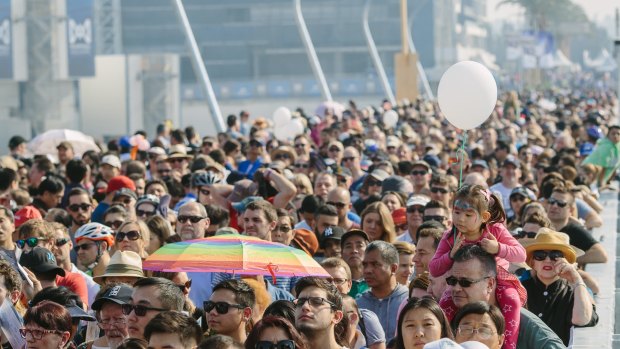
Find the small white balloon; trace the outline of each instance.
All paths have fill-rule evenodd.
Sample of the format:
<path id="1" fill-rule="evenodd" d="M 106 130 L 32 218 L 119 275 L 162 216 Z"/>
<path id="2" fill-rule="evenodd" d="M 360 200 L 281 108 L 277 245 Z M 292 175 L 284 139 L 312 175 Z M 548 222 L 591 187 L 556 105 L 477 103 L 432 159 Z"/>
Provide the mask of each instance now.
<path id="1" fill-rule="evenodd" d="M 280 126 L 276 126 L 274 130 L 274 136 L 280 141 L 285 141 L 289 139 L 290 135 L 290 130 L 287 125 L 284 125 Z"/>
<path id="2" fill-rule="evenodd" d="M 439 107 L 450 123 L 460 129 L 465 130 L 473 129 L 481 124 L 488 119 L 495 107 L 497 99 L 497 86 L 494 77 L 486 67 L 479 63 L 471 61 L 464 61 L 455 64 L 448 69 L 443 75 L 439 83 L 437 96 Z"/>
<path id="3" fill-rule="evenodd" d="M 304 133 L 304 126 L 300 119 L 296 118 L 292 120 L 291 120 L 287 127 L 288 129 L 289 127 L 292 138 L 296 136 Z"/>
<path id="4" fill-rule="evenodd" d="M 274 111 L 273 116 L 273 121 L 276 128 L 287 124 L 291 121 L 291 113 L 289 109 L 285 107 L 279 107 Z"/>
<path id="5" fill-rule="evenodd" d="M 398 114 L 396 111 L 392 110 L 387 110 L 383 115 L 383 122 L 386 128 L 392 128 L 397 125 L 398 119 Z"/>

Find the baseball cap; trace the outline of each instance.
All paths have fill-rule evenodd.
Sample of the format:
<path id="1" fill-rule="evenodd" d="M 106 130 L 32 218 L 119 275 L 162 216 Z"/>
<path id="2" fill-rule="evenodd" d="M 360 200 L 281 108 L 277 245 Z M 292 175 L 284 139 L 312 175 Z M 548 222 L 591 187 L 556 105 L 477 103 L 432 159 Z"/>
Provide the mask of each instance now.
<path id="1" fill-rule="evenodd" d="M 294 230 L 294 236 L 291 245 L 304 251 L 310 256 L 312 256 L 316 253 L 319 248 L 319 244 L 318 240 L 316 236 L 312 231 L 305 229 L 300 228 Z"/>
<path id="2" fill-rule="evenodd" d="M 366 240 L 368 242 L 370 242 L 370 239 L 367 234 L 363 230 L 359 229 L 353 229 L 351 230 L 350 230 L 344 234 L 342 236 L 340 240 L 341 242 L 341 246 L 345 246 L 344 245 L 347 239 L 353 236 L 359 236 Z"/>
<path id="3" fill-rule="evenodd" d="M 63 141 L 61 142 L 60 142 L 56 148 L 56 149 L 63 148 L 68 149 L 72 149 L 73 151 L 73 147 L 72 144 L 68 141 Z"/>
<path id="4" fill-rule="evenodd" d="M 136 189 L 134 182 L 128 177 L 127 176 L 119 175 L 120 176 L 113 177 L 108 183 L 107 189 L 106 190 L 106 194 L 119 190 L 122 188 L 127 188 L 133 191 L 137 190 Z"/>
<path id="5" fill-rule="evenodd" d="M 26 143 L 26 141 L 23 137 L 19 135 L 15 135 L 10 138 L 9 143 L 8 142 L 9 149 L 13 149 L 20 145 L 24 143 Z"/>
<path id="6" fill-rule="evenodd" d="M 20 264 L 36 273 L 43 273 L 54 272 L 58 275 L 65 276 L 65 270 L 59 267 L 58 266 L 55 258 L 52 252 L 42 247 L 37 246 L 33 248 L 30 252 L 22 254 L 19 261 Z"/>
<path id="7" fill-rule="evenodd" d="M 414 195 L 407 200 L 406 206 L 408 207 L 417 205 L 424 206 L 431 200 L 428 197 L 419 195 Z"/>
<path id="8" fill-rule="evenodd" d="M 335 240 L 340 241 L 342 237 L 345 233 L 344 229 L 338 226 L 330 226 L 332 227 L 327 227 L 324 231 L 322 235 L 321 245 L 323 248 L 326 241 L 331 239 Z"/>
<path id="9" fill-rule="evenodd" d="M 535 195 L 529 188 L 520 186 L 522 187 L 517 187 L 512 190 L 509 197 L 513 197 L 515 195 L 520 195 L 533 201 L 537 200 Z"/>
<path id="10" fill-rule="evenodd" d="M 125 196 L 130 197 L 136 200 L 138 199 L 137 196 L 137 195 L 133 190 L 126 188 L 121 188 L 115 193 L 114 198 L 115 199 L 120 198 L 118 197 Z"/>
<path id="11" fill-rule="evenodd" d="M 480 160 L 475 160 L 473 161 L 471 166 L 472 168 L 476 166 L 478 166 L 488 170 L 489 168 L 488 163 L 484 160 L 478 159 Z"/>
<path id="12" fill-rule="evenodd" d="M 406 212 L 406 208 L 402 207 L 401 208 L 395 209 L 392 213 L 392 217 L 395 225 L 401 225 L 407 223 Z"/>
<path id="13" fill-rule="evenodd" d="M 381 169 L 374 169 L 369 175 L 380 181 L 384 181 L 385 179 L 389 177 L 389 174 L 385 171 Z"/>
<path id="14" fill-rule="evenodd" d="M 519 167 L 520 165 L 520 163 L 518 159 L 513 155 L 508 155 L 502 164 L 502 166 L 507 166 L 505 165 L 511 164 L 515 166 L 515 167 Z"/>
<path id="15" fill-rule="evenodd" d="M 16 229 L 26 222 L 32 219 L 43 219 L 43 218 L 39 210 L 33 206 L 27 205 L 29 206 L 25 206 L 16 212 L 14 216 L 15 227 Z"/>
<path id="16" fill-rule="evenodd" d="M 429 170 L 432 168 L 430 166 L 426 161 L 422 160 L 417 160 L 412 163 L 412 168 L 416 166 L 422 166 Z"/>
<path id="17" fill-rule="evenodd" d="M 121 305 L 130 303 L 133 290 L 131 286 L 124 284 L 120 284 L 110 288 L 100 297 L 95 300 L 92 304 L 91 308 L 94 310 L 100 310 L 105 302 L 110 302 L 115 303 Z"/>
<path id="18" fill-rule="evenodd" d="M 101 164 L 106 164 L 119 169 L 121 168 L 121 164 L 120 160 L 117 156 L 113 154 L 109 154 L 109 155 L 104 156 L 101 161 Z"/>

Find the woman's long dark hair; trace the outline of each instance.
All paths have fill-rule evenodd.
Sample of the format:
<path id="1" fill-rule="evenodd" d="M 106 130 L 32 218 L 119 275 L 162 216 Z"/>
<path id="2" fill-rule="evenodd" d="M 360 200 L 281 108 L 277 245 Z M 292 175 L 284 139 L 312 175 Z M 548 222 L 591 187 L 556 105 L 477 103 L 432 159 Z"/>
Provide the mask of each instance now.
<path id="1" fill-rule="evenodd" d="M 245 349 L 254 349 L 259 340 L 261 333 L 267 328 L 279 328 L 286 332 L 289 338 L 295 342 L 295 349 L 308 349 L 307 345 L 304 339 L 290 322 L 282 317 L 272 316 L 266 316 L 254 325 L 245 342 Z"/>
<path id="2" fill-rule="evenodd" d="M 398 322 L 395 349 L 405 349 L 403 334 L 402 336 L 402 327 L 405 315 L 410 311 L 420 308 L 424 308 L 430 311 L 438 320 L 441 325 L 441 338 L 445 338 L 454 339 L 453 334 L 449 323 L 445 315 L 437 302 L 432 297 L 424 297 L 420 298 L 411 298 L 401 311 L 398 318 Z"/>

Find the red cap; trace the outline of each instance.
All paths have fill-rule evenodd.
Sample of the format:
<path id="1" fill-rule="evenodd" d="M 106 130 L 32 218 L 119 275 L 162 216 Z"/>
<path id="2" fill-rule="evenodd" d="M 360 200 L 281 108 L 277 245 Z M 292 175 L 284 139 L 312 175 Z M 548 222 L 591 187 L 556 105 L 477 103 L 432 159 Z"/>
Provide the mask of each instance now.
<path id="1" fill-rule="evenodd" d="M 319 248 L 319 243 L 315 233 L 306 229 L 294 229 L 294 237 L 292 242 L 294 246 L 299 248 L 306 252 L 309 256 L 313 256 L 317 252 Z"/>
<path id="2" fill-rule="evenodd" d="M 108 194 L 116 191 L 123 188 L 127 188 L 133 191 L 137 190 L 136 189 L 134 182 L 128 177 L 124 176 L 120 175 L 122 176 L 117 176 L 112 178 L 108 183 L 108 185 L 106 190 L 106 194 Z"/>
<path id="3" fill-rule="evenodd" d="M 392 213 L 392 217 L 395 225 L 401 225 L 407 223 L 406 212 L 406 208 L 402 207 L 401 208 L 395 209 Z"/>
<path id="4" fill-rule="evenodd" d="M 33 206 L 25 206 L 17 211 L 14 216 L 15 228 L 19 228 L 23 224 L 32 219 L 43 219 L 43 218 L 39 210 Z"/>

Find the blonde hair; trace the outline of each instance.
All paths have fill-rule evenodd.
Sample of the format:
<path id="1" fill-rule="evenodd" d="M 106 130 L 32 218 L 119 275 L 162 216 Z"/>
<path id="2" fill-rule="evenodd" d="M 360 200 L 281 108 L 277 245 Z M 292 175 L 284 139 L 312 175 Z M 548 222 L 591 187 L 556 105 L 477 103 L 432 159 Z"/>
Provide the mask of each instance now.
<path id="1" fill-rule="evenodd" d="M 391 214 L 387 206 L 383 202 L 378 201 L 371 204 L 366 207 L 363 211 L 361 215 L 362 225 L 361 227 L 363 231 L 363 226 L 364 218 L 367 214 L 372 213 L 376 213 L 380 216 L 383 233 L 380 240 L 390 243 L 394 242 L 396 239 L 395 225 Z"/>
<path id="2" fill-rule="evenodd" d="M 147 254 L 146 249 L 150 242 L 150 231 L 148 227 L 144 221 L 138 220 L 131 220 L 123 223 L 118 229 L 119 232 L 126 226 L 130 224 L 134 224 L 138 226 L 138 230 L 140 234 L 140 239 L 143 243 L 143 250 L 141 256 L 143 258 L 148 257 L 148 252 Z"/>
<path id="3" fill-rule="evenodd" d="M 304 193 L 299 193 L 298 191 L 298 194 L 311 195 L 313 194 L 313 187 L 311 182 L 308 176 L 304 174 L 300 173 L 298 173 L 293 176 L 292 183 L 297 187 L 295 188 L 300 187 L 304 188 L 306 192 Z"/>

